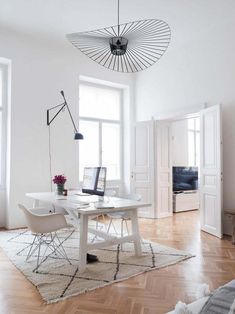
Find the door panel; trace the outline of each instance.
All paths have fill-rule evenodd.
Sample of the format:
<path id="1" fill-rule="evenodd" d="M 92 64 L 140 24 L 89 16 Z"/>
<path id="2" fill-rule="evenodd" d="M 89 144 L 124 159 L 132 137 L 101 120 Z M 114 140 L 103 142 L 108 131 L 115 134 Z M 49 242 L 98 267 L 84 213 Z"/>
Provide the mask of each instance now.
<path id="1" fill-rule="evenodd" d="M 201 202 L 200 207 L 200 211 L 201 229 L 211 234 L 221 238 L 222 236 L 222 166 L 222 162 L 221 158 L 222 148 L 221 119 L 221 111 L 220 106 L 214 106 L 209 108 L 202 110 L 200 115 L 201 125 L 201 160 L 200 169 L 201 173 L 200 184 L 200 198 Z"/>
<path id="2" fill-rule="evenodd" d="M 135 132 L 135 138 L 134 136 L 135 146 L 135 166 L 138 167 L 148 167 L 149 165 L 149 159 L 150 157 L 148 151 L 149 153 L 149 141 L 150 137 L 151 127 L 148 122 L 140 122 L 136 124 L 134 132 Z"/>
<path id="3" fill-rule="evenodd" d="M 153 163 L 154 157 L 153 123 L 154 121 L 146 121 L 142 122 L 138 122 L 134 125 L 132 147 L 132 155 L 131 178 L 131 193 L 141 194 L 143 201 L 148 202 L 152 204 L 152 206 L 147 208 L 139 209 L 139 217 L 154 218 L 154 167 Z"/>
<path id="4" fill-rule="evenodd" d="M 155 124 L 155 136 L 156 144 L 155 142 L 156 152 L 156 160 L 155 162 L 157 170 L 156 173 L 156 196 L 157 194 L 156 203 L 157 203 L 156 210 L 156 217 L 158 218 L 170 216 L 172 215 L 172 167 L 171 144 L 171 125 L 169 122 L 165 122 L 157 121 Z"/>

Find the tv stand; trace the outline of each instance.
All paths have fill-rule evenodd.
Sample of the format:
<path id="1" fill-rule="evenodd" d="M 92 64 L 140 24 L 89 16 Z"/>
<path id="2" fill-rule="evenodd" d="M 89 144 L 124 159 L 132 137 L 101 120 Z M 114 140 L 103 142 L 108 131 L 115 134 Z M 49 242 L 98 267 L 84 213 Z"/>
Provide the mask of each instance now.
<path id="1" fill-rule="evenodd" d="M 179 212 L 191 210 L 199 209 L 199 194 L 198 190 L 187 190 L 189 191 L 173 192 L 173 212 Z"/>

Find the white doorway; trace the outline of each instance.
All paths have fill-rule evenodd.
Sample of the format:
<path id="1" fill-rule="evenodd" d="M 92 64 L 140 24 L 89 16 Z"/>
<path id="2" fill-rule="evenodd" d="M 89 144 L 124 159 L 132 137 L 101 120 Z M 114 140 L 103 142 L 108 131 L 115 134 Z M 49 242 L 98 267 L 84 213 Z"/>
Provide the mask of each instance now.
<path id="1" fill-rule="evenodd" d="M 172 136 L 172 159 L 173 203 L 173 213 L 177 213 L 192 210 L 199 210 L 200 204 L 199 186 L 200 178 L 200 115 L 196 113 L 196 115 L 175 120 L 171 122 Z"/>
<path id="2" fill-rule="evenodd" d="M 187 151 L 182 149 L 176 156 L 176 162 L 179 155 L 183 153 L 184 161 L 184 165 L 198 167 L 198 184 L 199 188 L 197 201 L 200 202 L 200 218 L 201 230 L 205 231 L 218 237 L 222 237 L 222 174 L 221 159 L 222 151 L 221 118 L 220 106 L 215 106 L 202 110 L 196 115 L 174 119 L 170 119 L 158 121 L 154 121 L 136 122 L 133 141 L 132 158 L 131 187 L 133 191 L 144 186 L 146 178 L 151 179 L 148 183 L 148 190 L 152 193 L 145 193 L 145 201 L 151 202 L 152 206 L 150 210 L 146 209 L 146 212 L 140 212 L 140 217 L 151 218 L 159 218 L 173 215 L 172 202 L 173 197 L 172 174 L 173 165 L 172 154 L 173 147 L 172 138 L 172 125 L 174 122 L 186 119 L 186 134 L 184 135 L 188 146 Z M 138 161 L 145 162 L 147 172 L 140 174 L 133 161 Z M 144 126 L 147 131 L 143 131 L 141 135 L 141 140 L 136 130 Z M 183 134 L 179 135 L 179 141 L 183 141 Z"/>

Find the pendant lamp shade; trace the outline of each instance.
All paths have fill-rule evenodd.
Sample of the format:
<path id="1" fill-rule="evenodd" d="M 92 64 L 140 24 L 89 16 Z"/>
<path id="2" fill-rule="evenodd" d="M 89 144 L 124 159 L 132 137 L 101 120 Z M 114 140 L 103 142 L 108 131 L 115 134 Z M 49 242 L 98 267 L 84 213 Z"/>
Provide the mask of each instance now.
<path id="1" fill-rule="evenodd" d="M 91 59 L 101 65 L 107 68 L 118 72 L 129 73 L 137 72 L 145 69 L 151 66 L 159 60 L 168 48 L 170 42 L 171 34 L 169 25 L 164 21 L 156 19 L 148 19 L 144 20 L 136 21 L 91 31 L 68 34 L 66 37 L 74 46 Z"/>

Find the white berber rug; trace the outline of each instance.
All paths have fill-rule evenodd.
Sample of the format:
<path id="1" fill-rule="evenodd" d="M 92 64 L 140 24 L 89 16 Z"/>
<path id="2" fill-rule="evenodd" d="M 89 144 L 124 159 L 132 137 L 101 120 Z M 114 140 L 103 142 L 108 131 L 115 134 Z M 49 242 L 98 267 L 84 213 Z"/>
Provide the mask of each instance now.
<path id="1" fill-rule="evenodd" d="M 133 243 L 128 243 L 123 245 L 122 249 L 117 245 L 103 249 L 100 249 L 90 252 L 98 256 L 99 262 L 88 264 L 85 272 L 80 274 L 78 269 L 79 243 L 79 236 L 78 232 L 69 230 L 62 231 L 58 233 L 72 265 L 69 264 L 66 260 L 54 255 L 49 256 L 40 266 L 37 273 L 34 271 L 36 264 L 36 256 L 31 258 L 28 262 L 25 261 L 30 245 L 33 239 L 33 235 L 26 229 L 6 231 L 0 232 L 0 245 L 13 263 L 38 290 L 42 297 L 48 304 L 101 287 L 123 280 L 142 273 L 171 265 L 192 257 L 191 254 L 145 240 L 142 244 L 143 253 L 141 257 L 134 257 L 134 247 Z"/>

